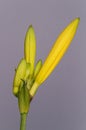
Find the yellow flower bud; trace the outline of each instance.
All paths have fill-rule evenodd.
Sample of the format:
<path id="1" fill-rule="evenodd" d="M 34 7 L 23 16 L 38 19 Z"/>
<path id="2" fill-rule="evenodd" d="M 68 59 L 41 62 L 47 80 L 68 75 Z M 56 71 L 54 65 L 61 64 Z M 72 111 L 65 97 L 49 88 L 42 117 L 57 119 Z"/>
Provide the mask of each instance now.
<path id="1" fill-rule="evenodd" d="M 34 79 L 36 77 L 42 66 L 42 60 L 39 60 L 36 65 L 34 72 Z"/>
<path id="2" fill-rule="evenodd" d="M 30 93 L 33 97 L 34 95 L 35 94 L 37 90 L 39 85 L 43 83 L 51 73 L 56 66 L 57 64 L 58 66 L 58 64 L 67 50 L 71 42 L 75 35 L 80 19 L 78 18 L 75 19 L 71 22 L 70 23 L 61 33 L 57 39 L 56 40 L 50 52 L 43 65 L 37 76 L 33 85 L 30 91 Z"/>
<path id="3" fill-rule="evenodd" d="M 24 44 L 24 55 L 27 63 L 30 63 L 31 65 L 30 73 L 33 74 L 34 66 L 35 59 L 36 49 L 36 39 L 34 29 L 32 26 L 33 25 L 30 25 L 26 33 Z"/>
<path id="4" fill-rule="evenodd" d="M 16 97 L 18 94 L 20 85 L 25 76 L 26 72 L 26 63 L 25 59 L 22 59 L 19 64 L 15 72 L 15 74 L 13 84 L 13 92 Z"/>

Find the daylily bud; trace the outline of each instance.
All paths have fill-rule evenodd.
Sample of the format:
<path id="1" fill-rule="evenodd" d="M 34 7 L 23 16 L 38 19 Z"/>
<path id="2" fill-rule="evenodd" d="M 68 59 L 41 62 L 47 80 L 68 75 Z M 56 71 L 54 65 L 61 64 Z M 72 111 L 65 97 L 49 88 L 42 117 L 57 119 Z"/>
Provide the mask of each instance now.
<path id="1" fill-rule="evenodd" d="M 34 79 L 36 77 L 42 66 L 42 60 L 41 59 L 37 62 L 34 72 Z"/>
<path id="2" fill-rule="evenodd" d="M 26 63 L 25 59 L 22 59 L 19 64 L 15 72 L 15 74 L 13 84 L 13 92 L 15 96 L 17 96 L 19 91 L 19 87 L 21 83 L 21 80 L 23 80 L 25 76 L 26 72 Z"/>
<path id="3" fill-rule="evenodd" d="M 32 26 L 33 25 L 30 25 L 26 33 L 24 44 L 24 53 L 26 61 L 26 62 L 31 64 L 31 69 L 30 73 L 33 74 L 34 66 L 35 59 L 36 49 L 36 39 L 34 30 Z"/>
<path id="4" fill-rule="evenodd" d="M 78 18 L 77 18 L 73 20 L 62 32 L 56 40 L 50 52 L 43 65 L 37 76 L 33 85 L 30 91 L 30 95 L 33 97 L 35 94 L 40 84 L 42 84 L 47 78 L 56 66 L 57 64 L 58 66 L 58 64 L 67 50 L 71 42 L 75 35 L 80 19 Z"/>

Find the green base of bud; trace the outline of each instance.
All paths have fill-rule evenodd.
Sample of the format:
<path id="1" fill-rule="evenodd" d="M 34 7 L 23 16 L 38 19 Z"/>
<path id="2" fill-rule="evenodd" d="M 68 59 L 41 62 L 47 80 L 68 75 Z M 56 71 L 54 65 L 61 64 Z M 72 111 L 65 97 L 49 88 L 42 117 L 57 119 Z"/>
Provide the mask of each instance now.
<path id="1" fill-rule="evenodd" d="M 30 97 L 28 89 L 24 83 L 20 86 L 20 90 L 18 96 L 18 100 L 19 110 L 21 114 L 26 113 L 28 113 L 30 106 Z"/>

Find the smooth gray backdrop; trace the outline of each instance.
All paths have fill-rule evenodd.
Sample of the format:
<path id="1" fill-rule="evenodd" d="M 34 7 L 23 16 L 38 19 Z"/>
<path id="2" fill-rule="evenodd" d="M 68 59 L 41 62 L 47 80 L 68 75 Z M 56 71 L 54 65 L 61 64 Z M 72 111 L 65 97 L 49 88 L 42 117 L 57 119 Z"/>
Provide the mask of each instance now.
<path id="1" fill-rule="evenodd" d="M 80 17 L 81 19 L 80 25 L 78 29 L 77 33 L 73 41 L 66 54 L 60 63 L 56 68 L 49 78 L 42 84 L 37 93 L 34 99 L 31 104 L 30 112 L 27 121 L 27 130 L 86 130 L 86 0 L 0 0 L 0 130 L 19 130 L 20 117 L 17 104 L 17 99 L 13 96 L 12 91 L 12 85 L 13 81 L 14 71 L 19 61 L 23 57 L 24 43 L 24 37 L 27 29 L 30 24 L 34 26 L 36 34 L 37 40 L 37 50 L 36 61 L 40 58 L 44 61 L 53 43 L 58 35 L 62 30 L 70 21 L 76 17 Z"/>

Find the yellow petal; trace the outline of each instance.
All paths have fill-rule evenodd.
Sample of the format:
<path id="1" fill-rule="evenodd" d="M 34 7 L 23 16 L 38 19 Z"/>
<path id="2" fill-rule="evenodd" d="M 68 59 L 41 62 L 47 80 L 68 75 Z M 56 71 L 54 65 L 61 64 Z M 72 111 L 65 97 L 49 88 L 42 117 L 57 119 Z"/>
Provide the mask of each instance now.
<path id="1" fill-rule="evenodd" d="M 34 68 L 35 57 L 36 51 L 36 39 L 34 30 L 32 26 L 33 25 L 30 25 L 26 33 L 24 44 L 24 53 L 26 61 L 26 62 L 31 64 L 31 68 L 30 71 L 32 75 Z"/>
<path id="2" fill-rule="evenodd" d="M 37 90 L 37 88 L 39 85 L 43 83 L 53 70 L 59 62 L 67 50 L 76 32 L 80 19 L 78 18 L 75 19 L 64 29 L 56 40 L 50 52 L 43 65 L 36 78 L 35 82 L 32 87 L 30 91 L 30 94 L 33 96 Z"/>

